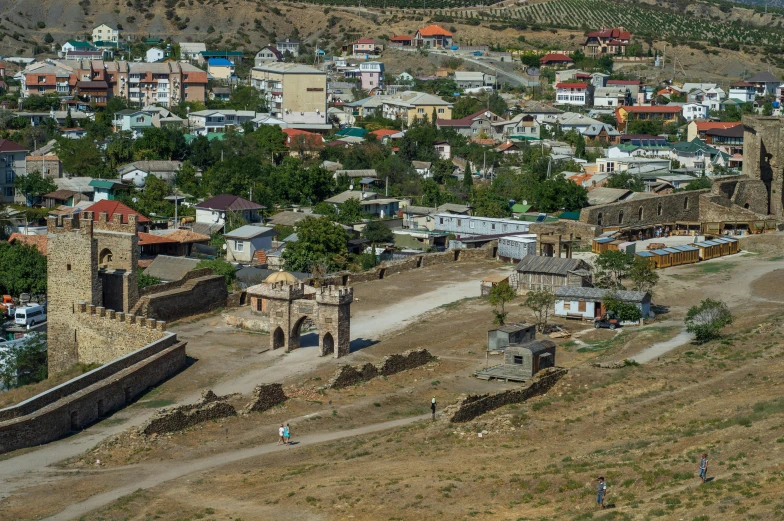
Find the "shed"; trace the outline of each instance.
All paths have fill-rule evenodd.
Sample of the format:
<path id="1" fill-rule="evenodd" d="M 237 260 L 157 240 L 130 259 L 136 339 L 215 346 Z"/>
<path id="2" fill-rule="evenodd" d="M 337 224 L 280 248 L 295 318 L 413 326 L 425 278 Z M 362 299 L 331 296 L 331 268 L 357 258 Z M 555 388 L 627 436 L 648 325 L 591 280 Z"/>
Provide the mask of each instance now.
<path id="1" fill-rule="evenodd" d="M 500 284 L 509 284 L 509 275 L 499 274 L 490 275 L 481 280 L 481 296 L 488 296 L 492 288 Z"/>
<path id="2" fill-rule="evenodd" d="M 649 317 L 651 300 L 650 294 L 645 292 L 621 290 L 611 290 L 598 288 L 576 287 L 563 286 L 555 290 L 555 316 L 570 318 L 593 319 L 601 317 L 606 312 L 602 301 L 606 296 L 611 295 L 621 301 L 634 304 L 640 309 L 643 319 Z"/>
<path id="3" fill-rule="evenodd" d="M 555 366 L 556 345 L 552 341 L 542 339 L 520 344 L 510 344 L 506 349 L 504 353 L 504 372 L 516 378 L 524 380 L 532 378 L 535 374 L 544 369 Z"/>
<path id="4" fill-rule="evenodd" d="M 271 242 L 273 237 L 277 232 L 273 228 L 261 226 L 248 225 L 244 225 L 224 235 L 227 246 L 226 255 L 226 259 L 230 261 L 250 263 L 258 250 L 269 250 L 272 246 Z"/>
<path id="5" fill-rule="evenodd" d="M 518 292 L 547 289 L 554 290 L 559 287 L 569 285 L 584 286 L 587 280 L 576 272 L 590 271 L 589 265 L 581 259 L 534 256 L 529 255 L 523 258 L 515 269 L 516 284 Z"/>
<path id="6" fill-rule="evenodd" d="M 519 344 L 530 341 L 535 340 L 536 329 L 535 325 L 522 322 L 510 323 L 488 331 L 488 351 L 503 351 L 508 346 L 512 344 Z"/>
<path id="7" fill-rule="evenodd" d="M 721 249 L 721 243 L 714 241 L 704 241 L 695 243 L 693 245 L 699 249 L 699 258 L 704 261 L 718 257 L 722 256 Z"/>

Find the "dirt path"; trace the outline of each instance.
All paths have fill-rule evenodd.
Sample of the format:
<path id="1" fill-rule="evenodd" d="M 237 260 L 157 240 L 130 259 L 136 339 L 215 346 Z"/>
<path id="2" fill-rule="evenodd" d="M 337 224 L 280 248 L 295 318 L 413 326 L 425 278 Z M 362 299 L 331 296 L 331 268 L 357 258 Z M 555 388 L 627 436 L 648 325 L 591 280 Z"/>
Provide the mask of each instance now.
<path id="1" fill-rule="evenodd" d="M 57 514 L 46 519 L 46 521 L 60 521 L 71 520 L 110 503 L 139 489 L 148 489 L 169 481 L 194 473 L 283 450 L 295 451 L 304 446 L 372 433 L 403 426 L 428 418 L 429 414 L 365 426 L 354 429 L 303 436 L 296 439 L 297 445 L 286 447 L 272 443 L 218 454 L 192 461 L 181 463 L 175 466 L 166 463 L 144 464 L 133 467 L 135 480 L 106 492 L 92 496 L 86 500 L 69 506 Z"/>
<path id="2" fill-rule="evenodd" d="M 671 339 L 653 344 L 638 354 L 630 358 L 638 363 L 646 363 L 666 353 L 691 341 L 692 335 L 684 329 Z"/>

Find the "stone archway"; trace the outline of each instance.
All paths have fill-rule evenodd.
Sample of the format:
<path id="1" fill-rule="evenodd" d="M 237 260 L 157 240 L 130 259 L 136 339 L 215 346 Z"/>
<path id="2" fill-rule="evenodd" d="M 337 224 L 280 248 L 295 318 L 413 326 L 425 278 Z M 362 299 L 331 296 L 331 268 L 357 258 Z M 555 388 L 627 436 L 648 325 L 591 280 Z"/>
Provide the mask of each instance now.
<path id="1" fill-rule="evenodd" d="M 100 251 L 99 255 L 99 259 L 98 261 L 99 267 L 110 267 L 112 263 L 113 259 L 113 253 L 109 248 L 105 248 Z"/>
<path id="2" fill-rule="evenodd" d="M 331 333 L 327 332 L 321 339 L 320 346 L 321 344 L 321 356 L 325 356 L 329 354 L 334 354 L 334 340 Z"/>
<path id="3" fill-rule="evenodd" d="M 280 326 L 279 326 L 274 329 L 271 340 L 272 342 L 272 350 L 278 349 L 284 347 L 286 343 L 285 340 L 285 334 Z"/>

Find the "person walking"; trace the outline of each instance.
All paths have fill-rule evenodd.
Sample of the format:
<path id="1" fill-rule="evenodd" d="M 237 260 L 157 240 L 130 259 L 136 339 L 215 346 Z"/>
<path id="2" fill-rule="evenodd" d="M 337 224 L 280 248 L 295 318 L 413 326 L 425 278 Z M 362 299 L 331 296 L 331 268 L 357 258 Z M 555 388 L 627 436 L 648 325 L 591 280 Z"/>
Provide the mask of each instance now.
<path id="1" fill-rule="evenodd" d="M 605 509 L 604 500 L 606 492 L 606 482 L 604 476 L 599 476 L 597 482 L 598 480 L 597 497 L 597 504 L 603 509 Z"/>
<path id="2" fill-rule="evenodd" d="M 702 480 L 703 483 L 705 483 L 707 479 L 708 457 L 707 453 L 703 453 L 701 456 L 699 471 L 699 476 Z"/>
<path id="3" fill-rule="evenodd" d="M 431 407 L 430 405 L 432 418 L 433 422 L 435 420 L 436 408 L 436 399 L 434 396 L 431 401 Z"/>
<path id="4" fill-rule="evenodd" d="M 288 423 L 287 422 L 284 428 L 284 439 L 286 444 L 289 445 L 290 443 L 290 427 Z"/>
<path id="5" fill-rule="evenodd" d="M 285 429 L 283 424 L 281 424 L 279 428 L 279 440 L 277 444 L 279 445 L 281 444 L 285 444 L 285 440 L 284 437 L 285 433 Z"/>

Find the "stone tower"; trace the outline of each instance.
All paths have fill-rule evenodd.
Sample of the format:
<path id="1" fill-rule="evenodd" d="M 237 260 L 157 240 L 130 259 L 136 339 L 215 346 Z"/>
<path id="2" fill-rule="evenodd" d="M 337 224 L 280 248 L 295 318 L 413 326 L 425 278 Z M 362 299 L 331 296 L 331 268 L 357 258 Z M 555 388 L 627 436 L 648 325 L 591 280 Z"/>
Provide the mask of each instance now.
<path id="1" fill-rule="evenodd" d="M 318 307 L 318 321 L 319 347 L 322 357 L 333 352 L 335 359 L 350 354 L 350 306 L 353 301 L 353 288 L 342 286 L 321 286 L 316 293 L 316 300 Z"/>
<path id="2" fill-rule="evenodd" d="M 742 120 L 744 127 L 744 145 L 742 174 L 752 179 L 760 180 L 765 184 L 768 194 L 768 213 L 777 216 L 781 216 L 784 210 L 784 117 L 743 116 Z"/>
<path id="3" fill-rule="evenodd" d="M 50 375 L 61 373 L 77 362 L 94 363 L 94 356 L 79 349 L 79 303 L 128 313 L 138 299 L 138 277 L 137 273 L 138 255 L 137 216 L 129 215 L 127 223 L 121 223 L 122 215 L 116 214 L 110 222 L 105 212 L 99 214 L 97 222 L 91 212 L 84 212 L 80 217 L 49 217 L 47 224 L 48 237 L 47 288 L 48 304 L 48 362 Z"/>

